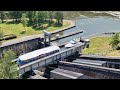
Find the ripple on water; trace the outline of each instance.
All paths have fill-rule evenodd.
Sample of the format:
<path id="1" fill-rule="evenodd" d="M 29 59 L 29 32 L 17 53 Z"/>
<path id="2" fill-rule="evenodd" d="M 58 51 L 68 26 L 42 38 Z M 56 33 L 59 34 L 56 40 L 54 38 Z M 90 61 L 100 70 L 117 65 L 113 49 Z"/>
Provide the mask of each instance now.
<path id="1" fill-rule="evenodd" d="M 86 18 L 82 19 L 83 18 L 79 19 L 78 19 L 74 22 L 76 23 L 76 27 L 74 28 L 72 28 L 63 32 L 62 31 L 62 35 L 72 33 L 70 32 L 74 32 L 80 30 L 84 30 L 86 31 L 80 34 L 75 35 L 67 38 L 61 39 L 59 42 L 71 41 L 69 40 L 73 39 L 77 37 L 82 37 L 80 36 L 85 37 L 96 33 L 111 32 L 120 32 L 120 19 L 111 17 L 110 16 L 106 17 L 108 16 L 97 16 L 99 17 Z"/>

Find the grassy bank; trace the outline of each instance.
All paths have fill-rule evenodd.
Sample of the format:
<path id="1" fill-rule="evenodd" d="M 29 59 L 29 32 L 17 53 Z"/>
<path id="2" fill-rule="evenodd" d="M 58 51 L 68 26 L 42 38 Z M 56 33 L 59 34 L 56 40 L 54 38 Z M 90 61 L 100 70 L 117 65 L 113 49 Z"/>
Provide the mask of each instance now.
<path id="1" fill-rule="evenodd" d="M 96 54 L 108 56 L 120 56 L 120 50 L 115 50 L 113 51 L 111 46 L 109 44 L 111 38 L 109 37 L 94 37 L 96 38 L 91 38 L 90 41 L 90 47 L 85 49 L 84 49 L 82 53 L 85 54 Z"/>
<path id="2" fill-rule="evenodd" d="M 0 24 L 1 29 L 2 29 L 4 34 L 6 35 L 11 34 L 15 34 L 18 38 L 21 37 L 30 35 L 41 34 L 43 30 L 45 30 L 45 29 L 39 29 L 37 28 L 38 29 L 31 27 L 33 26 L 26 27 L 26 31 L 28 32 L 24 33 L 22 32 L 24 32 L 24 28 L 21 23 L 15 24 L 9 24 L 3 23 L 5 24 Z M 57 26 L 59 27 L 53 26 L 47 27 L 46 29 L 47 31 L 52 31 L 64 28 L 69 26 L 70 24 L 70 22 L 66 21 L 64 21 L 63 24 L 63 26 Z"/>

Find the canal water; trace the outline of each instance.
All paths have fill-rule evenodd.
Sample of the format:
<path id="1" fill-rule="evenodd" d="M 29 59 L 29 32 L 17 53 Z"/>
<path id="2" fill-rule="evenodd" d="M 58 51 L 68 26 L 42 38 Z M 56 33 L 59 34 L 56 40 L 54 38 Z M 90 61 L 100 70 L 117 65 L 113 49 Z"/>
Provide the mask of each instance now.
<path id="1" fill-rule="evenodd" d="M 67 41 L 69 41 L 75 38 L 85 37 L 89 36 L 93 34 L 107 32 L 120 32 L 120 20 L 119 18 L 108 15 L 101 15 L 97 16 L 99 15 L 93 15 L 92 13 L 92 16 L 87 14 L 88 15 L 81 15 L 76 19 L 72 19 L 75 23 L 76 27 L 72 28 L 62 32 L 56 34 L 58 34 L 63 35 L 78 31 L 79 30 L 83 30 L 83 33 L 78 34 L 62 39 L 61 39 L 55 42 L 59 43 L 63 43 Z"/>

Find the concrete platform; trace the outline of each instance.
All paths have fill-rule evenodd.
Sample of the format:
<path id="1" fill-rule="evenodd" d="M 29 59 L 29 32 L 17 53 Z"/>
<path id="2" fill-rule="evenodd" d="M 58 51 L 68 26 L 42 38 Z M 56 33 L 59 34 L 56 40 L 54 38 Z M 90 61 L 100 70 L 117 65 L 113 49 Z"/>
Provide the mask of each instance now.
<path id="1" fill-rule="evenodd" d="M 50 74 L 51 78 L 58 79 L 94 79 L 94 78 L 84 75 L 84 74 L 71 71 L 58 68 L 56 69 L 51 71 Z"/>
<path id="2" fill-rule="evenodd" d="M 74 63 L 87 64 L 90 65 L 101 66 L 105 66 L 107 62 L 106 61 L 102 61 L 92 60 L 81 59 L 77 59 L 72 62 Z"/>

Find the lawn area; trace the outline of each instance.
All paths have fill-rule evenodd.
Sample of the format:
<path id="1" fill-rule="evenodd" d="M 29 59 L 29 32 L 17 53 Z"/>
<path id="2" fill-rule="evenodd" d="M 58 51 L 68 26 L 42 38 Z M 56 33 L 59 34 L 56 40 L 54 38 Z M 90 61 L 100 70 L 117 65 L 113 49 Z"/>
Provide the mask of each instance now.
<path id="1" fill-rule="evenodd" d="M 95 38 L 91 38 L 90 41 L 90 47 L 83 50 L 82 53 L 85 54 L 96 54 L 108 56 L 120 56 L 120 50 L 115 50 L 113 51 L 111 46 L 109 44 L 111 38 L 109 37 L 93 37 Z"/>
<path id="2" fill-rule="evenodd" d="M 1 29 L 2 29 L 4 34 L 6 35 L 11 34 L 15 34 L 19 39 L 19 37 L 31 35 L 40 34 L 42 33 L 43 29 L 37 29 L 33 28 L 30 26 L 31 27 L 26 27 L 26 30 L 27 32 L 23 34 L 22 32 L 24 31 L 24 28 L 21 23 L 15 24 L 9 24 L 3 23 L 5 24 L 0 24 Z M 56 26 L 47 27 L 47 29 L 45 30 L 50 31 L 61 29 L 66 27 L 70 25 L 70 22 L 66 21 L 64 21 L 63 24 L 63 26 L 55 27 Z"/>

